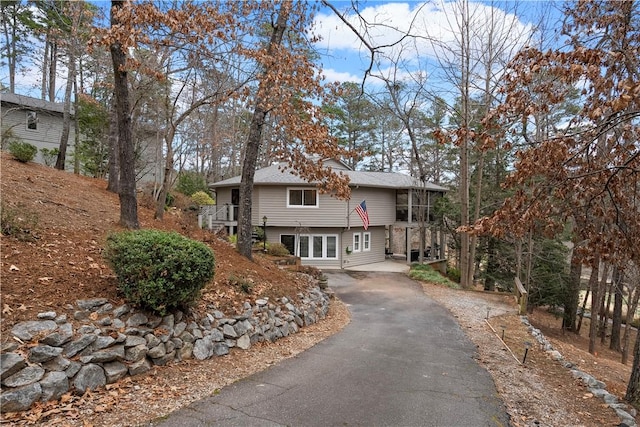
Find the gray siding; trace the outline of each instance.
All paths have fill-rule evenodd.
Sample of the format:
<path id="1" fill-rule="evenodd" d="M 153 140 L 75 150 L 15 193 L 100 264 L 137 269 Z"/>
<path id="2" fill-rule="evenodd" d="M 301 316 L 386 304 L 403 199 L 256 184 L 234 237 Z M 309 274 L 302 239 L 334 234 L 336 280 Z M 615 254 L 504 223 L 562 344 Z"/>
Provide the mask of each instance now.
<path id="1" fill-rule="evenodd" d="M 366 231 L 371 233 L 371 249 L 367 251 L 354 252 L 347 254 L 346 247 L 352 247 L 353 243 L 353 234 L 357 233 L 361 234 L 365 232 L 361 227 L 356 229 L 346 230 L 342 228 L 325 228 L 271 227 L 267 226 L 267 240 L 270 242 L 280 242 L 281 235 L 336 235 L 338 238 L 338 249 L 337 259 L 302 259 L 302 264 L 315 266 L 319 268 L 335 269 L 385 261 L 385 227 L 376 227 L 370 228 Z"/>
<path id="2" fill-rule="evenodd" d="M 361 220 L 358 214 L 353 209 L 365 199 L 371 227 L 376 226 L 383 226 L 395 223 L 395 216 L 396 194 L 395 189 L 365 188 L 361 188 L 352 189 L 351 199 L 349 203 L 350 210 L 349 223 L 350 227 L 362 226 Z"/>
<path id="3" fill-rule="evenodd" d="M 343 247 L 342 251 L 344 259 L 343 260 L 343 267 L 351 267 L 359 265 L 381 262 L 385 260 L 385 227 L 370 227 L 367 231 L 371 233 L 371 249 L 368 251 L 353 252 L 350 254 L 346 254 L 346 247 L 348 246 L 353 247 L 353 234 L 357 233 L 361 234 L 365 232 L 363 228 L 357 229 L 352 229 L 343 233 Z"/>
<path id="4" fill-rule="evenodd" d="M 34 161 L 44 164 L 44 160 L 39 150 L 45 148 L 50 150 L 59 148 L 63 122 L 61 114 L 40 110 L 36 110 L 38 123 L 37 124 L 37 130 L 27 129 L 27 111 L 33 111 L 28 108 L 17 107 L 10 104 L 2 104 L 2 132 L 3 134 L 9 130 L 14 137 L 37 147 L 38 153 Z M 67 156 L 67 169 L 73 169 L 73 162 L 70 160 L 74 150 L 75 132 L 72 124 L 68 141 Z M 2 149 L 6 149 L 4 140 Z"/>
<path id="5" fill-rule="evenodd" d="M 342 228 L 320 228 L 280 227 L 271 227 L 267 226 L 267 240 L 270 242 L 281 242 L 280 237 L 283 235 L 293 235 L 297 236 L 304 235 L 333 235 L 337 237 L 337 259 L 302 259 L 301 261 L 303 265 L 308 265 L 315 266 L 319 268 L 337 269 L 341 269 L 341 261 L 344 254 L 345 247 L 342 243 Z"/>
<path id="6" fill-rule="evenodd" d="M 254 190 L 254 208 L 252 214 L 253 224 L 259 224 L 263 216 L 267 216 L 269 225 L 276 226 L 321 227 L 362 227 L 362 221 L 354 209 L 362 200 L 366 200 L 367 209 L 370 221 L 370 226 L 380 226 L 389 225 L 395 222 L 395 190 L 365 188 L 353 189 L 351 201 L 339 200 L 327 194 L 319 194 L 318 207 L 287 207 L 287 196 L 289 188 L 313 188 L 315 187 L 285 186 L 257 186 Z"/>
<path id="7" fill-rule="evenodd" d="M 257 220 L 265 215 L 269 218 L 268 223 L 273 226 L 324 227 L 346 227 L 347 202 L 335 199 L 327 194 L 319 194 L 318 207 L 287 207 L 287 200 L 288 188 L 313 188 L 315 187 L 287 186 L 261 186 L 254 189 L 254 196 L 257 196 L 257 205 L 254 200 L 254 206 L 258 206 L 253 213 L 253 221 Z"/>

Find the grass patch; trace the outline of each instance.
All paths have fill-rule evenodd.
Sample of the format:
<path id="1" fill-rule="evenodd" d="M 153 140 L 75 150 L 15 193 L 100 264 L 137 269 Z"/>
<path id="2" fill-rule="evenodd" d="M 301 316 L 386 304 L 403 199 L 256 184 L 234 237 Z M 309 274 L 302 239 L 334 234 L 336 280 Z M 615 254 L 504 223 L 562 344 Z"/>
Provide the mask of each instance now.
<path id="1" fill-rule="evenodd" d="M 430 265 L 426 264 L 421 264 L 413 263 L 411 267 L 409 274 L 410 277 L 416 280 L 433 283 L 446 286 L 454 289 L 458 289 L 461 287 L 459 285 L 441 274 L 441 273 L 433 269 Z"/>

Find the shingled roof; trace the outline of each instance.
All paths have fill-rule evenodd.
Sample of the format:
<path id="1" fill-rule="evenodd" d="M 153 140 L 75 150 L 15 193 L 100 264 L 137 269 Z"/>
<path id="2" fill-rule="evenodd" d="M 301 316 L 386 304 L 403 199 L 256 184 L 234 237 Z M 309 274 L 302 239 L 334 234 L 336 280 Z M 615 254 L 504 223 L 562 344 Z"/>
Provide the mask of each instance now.
<path id="1" fill-rule="evenodd" d="M 0 100 L 4 103 L 13 104 L 20 107 L 40 111 L 48 111 L 62 114 L 64 111 L 64 104 L 52 102 L 36 98 L 10 93 L 0 93 Z M 71 114 L 73 114 L 73 105 L 71 108 Z"/>
<path id="2" fill-rule="evenodd" d="M 350 186 L 372 187 L 379 188 L 424 188 L 428 190 L 447 192 L 447 188 L 431 183 L 422 184 L 418 179 L 399 173 L 344 170 L 335 171 L 350 176 Z M 285 163 L 279 163 L 262 169 L 256 170 L 254 181 L 254 185 L 309 185 L 310 183 L 288 171 L 281 171 Z M 241 180 L 241 176 L 236 176 L 225 180 L 210 184 L 211 188 L 233 187 L 238 186 Z"/>

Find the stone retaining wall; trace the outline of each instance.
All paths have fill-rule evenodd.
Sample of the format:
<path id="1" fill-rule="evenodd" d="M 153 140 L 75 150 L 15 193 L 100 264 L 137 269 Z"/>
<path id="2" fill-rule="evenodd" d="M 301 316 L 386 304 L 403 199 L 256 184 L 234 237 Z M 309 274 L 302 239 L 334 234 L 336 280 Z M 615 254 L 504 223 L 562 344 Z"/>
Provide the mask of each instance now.
<path id="1" fill-rule="evenodd" d="M 66 315 L 51 311 L 38 314 L 38 320 L 22 322 L 15 325 L 11 331 L 15 341 L 2 344 L 0 359 L 0 376 L 1 380 L 0 407 L 2 412 L 14 412 L 27 410 L 37 401 L 56 400 L 71 390 L 80 393 L 113 383 L 126 376 L 144 373 L 154 365 L 162 365 L 191 358 L 202 360 L 227 354 L 232 347 L 247 349 L 257 342 L 273 341 L 297 332 L 301 327 L 310 325 L 325 317 L 329 307 L 329 296 L 317 287 L 299 296 L 301 303 L 294 305 L 286 296 L 271 302 L 266 299 L 257 299 L 254 305 L 245 301 L 243 314 L 230 317 L 215 309 L 201 318 L 188 320 L 181 311 L 162 317 L 154 316 L 125 305 L 114 307 L 104 298 L 81 300 L 69 307 L 78 326 L 76 330 Z"/>

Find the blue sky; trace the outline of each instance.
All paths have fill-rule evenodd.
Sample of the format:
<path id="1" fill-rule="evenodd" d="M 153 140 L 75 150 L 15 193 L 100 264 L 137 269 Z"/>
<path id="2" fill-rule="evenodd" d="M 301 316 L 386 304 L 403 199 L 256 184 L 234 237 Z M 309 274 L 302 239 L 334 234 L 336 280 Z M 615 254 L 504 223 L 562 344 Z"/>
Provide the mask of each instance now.
<path id="1" fill-rule="evenodd" d="M 390 44 L 400 39 L 402 35 L 410 31 L 419 38 L 428 36 L 446 42 L 454 42 L 456 34 L 452 18 L 455 14 L 455 1 L 441 0 L 433 0 L 428 2 L 410 1 L 375 1 L 359 0 L 360 14 L 370 23 L 368 36 L 372 45 Z M 328 8 L 324 8 L 316 16 L 316 33 L 322 36 L 322 41 L 316 45 L 322 56 L 324 74 L 329 81 L 361 81 L 365 70 L 369 63 L 369 52 L 362 48 L 361 43 L 348 27 Z M 470 0 L 470 7 L 481 21 L 483 15 L 492 11 L 503 21 L 508 23 L 514 37 L 524 40 L 538 21 L 541 10 L 551 7 L 555 12 L 555 18 L 559 17 L 557 2 L 545 1 L 484 1 L 474 2 Z M 429 73 L 433 73 L 434 58 L 438 54 L 430 43 L 418 41 L 410 47 L 404 44 L 402 54 L 403 60 L 410 64 L 416 69 L 423 67 Z M 40 91 L 33 88 L 40 74 L 35 67 L 24 76 L 17 76 L 17 92 L 37 97 Z M 348 13 L 352 2 L 348 0 L 336 0 L 331 2 L 338 10 Z M 361 23 L 351 10 L 348 18 L 354 27 L 362 29 Z M 399 54 L 397 50 L 388 49 L 382 53 L 395 57 Z M 96 0 L 92 2 L 102 6 L 106 6 L 110 3 L 105 0 Z M 62 87 L 65 71 L 60 67 L 61 78 L 57 81 Z M 387 65 L 380 55 L 380 69 L 384 70 Z"/>
<path id="2" fill-rule="evenodd" d="M 359 1 L 360 12 L 369 24 L 369 35 L 373 45 L 389 44 L 398 40 L 409 31 L 419 37 L 431 37 L 442 41 L 454 43 L 456 36 L 456 25 L 453 19 L 457 7 L 455 1 L 435 0 L 429 2 L 409 1 Z M 325 8 L 317 15 L 315 31 L 324 39 L 316 46 L 323 55 L 324 73 L 329 80 L 349 81 L 360 81 L 369 62 L 369 54 L 349 28 L 339 20 L 331 10 Z M 514 39 L 521 39 L 523 44 L 539 21 L 542 13 L 549 12 L 554 21 L 561 16 L 559 12 L 560 3 L 549 1 L 469 1 L 469 8 L 479 21 L 490 13 L 499 20 L 509 23 L 509 30 Z M 428 63 L 439 53 L 433 50 L 433 43 L 417 42 L 415 49 L 405 49 L 403 53 L 405 60 Z M 339 11 L 349 11 L 352 1 L 333 1 L 332 3 Z M 362 29 L 361 23 L 351 11 L 351 22 L 354 27 Z"/>

